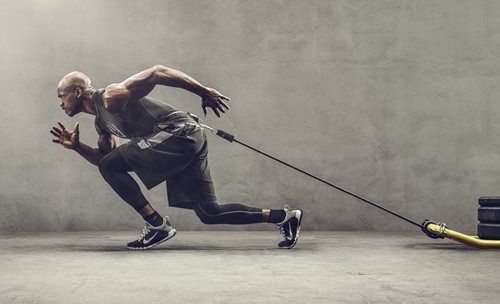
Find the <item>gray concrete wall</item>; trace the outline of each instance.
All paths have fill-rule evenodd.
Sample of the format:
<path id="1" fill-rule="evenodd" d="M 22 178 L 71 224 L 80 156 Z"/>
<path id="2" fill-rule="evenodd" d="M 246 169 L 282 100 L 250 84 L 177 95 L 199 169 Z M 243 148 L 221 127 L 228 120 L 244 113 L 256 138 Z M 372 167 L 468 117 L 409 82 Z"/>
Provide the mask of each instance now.
<path id="1" fill-rule="evenodd" d="M 233 99 L 231 111 L 220 120 L 211 114 L 205 122 L 232 132 L 244 141 L 419 221 L 430 217 L 465 231 L 475 231 L 477 198 L 482 195 L 500 195 L 500 103 L 500 3 L 496 1 L 240 1 L 96 1 L 70 0 L 34 1 L 4 1 L 0 7 L 0 100 L 2 107 L 0 114 L 0 231 L 39 230 L 138 229 L 141 220 L 104 182 L 96 169 L 74 153 L 52 143 L 48 130 L 58 119 L 69 126 L 80 120 L 82 141 L 95 145 L 97 137 L 93 128 L 93 118 L 83 114 L 69 119 L 59 108 L 55 90 L 58 79 L 71 70 L 81 70 L 91 77 L 95 86 L 102 87 L 158 63 L 177 68 L 216 88 Z M 276 208 L 285 203 L 305 209 L 304 229 L 383 230 L 414 230 L 409 225 L 266 159 L 240 146 L 211 137 L 209 158 L 219 198 L 224 202 L 243 202 Z M 250 227 L 204 226 L 188 211 L 168 208 L 163 184 L 147 193 L 153 204 L 170 215 L 179 229 L 268 229 L 263 224 Z M 183 110 L 201 114 L 198 97 L 180 90 L 163 87 L 155 89 L 153 95 Z"/>

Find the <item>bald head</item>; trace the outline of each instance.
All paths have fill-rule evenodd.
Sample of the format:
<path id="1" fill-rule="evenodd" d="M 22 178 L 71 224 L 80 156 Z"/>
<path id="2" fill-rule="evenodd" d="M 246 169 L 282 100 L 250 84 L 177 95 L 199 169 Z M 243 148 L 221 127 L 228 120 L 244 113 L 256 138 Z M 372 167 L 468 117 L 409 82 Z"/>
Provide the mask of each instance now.
<path id="1" fill-rule="evenodd" d="M 92 102 L 92 95 L 95 90 L 91 85 L 91 81 L 88 76 L 81 72 L 75 71 L 66 75 L 59 81 L 57 91 L 58 98 L 60 98 L 60 102 L 59 104 L 64 111 L 70 116 L 72 116 L 80 112 L 94 113 L 94 110 Z"/>
<path id="2" fill-rule="evenodd" d="M 83 73 L 78 71 L 74 71 L 66 75 L 59 81 L 58 86 L 58 91 L 62 91 L 67 89 L 68 88 L 81 87 L 79 88 L 85 89 L 91 86 L 91 81 L 89 77 Z"/>

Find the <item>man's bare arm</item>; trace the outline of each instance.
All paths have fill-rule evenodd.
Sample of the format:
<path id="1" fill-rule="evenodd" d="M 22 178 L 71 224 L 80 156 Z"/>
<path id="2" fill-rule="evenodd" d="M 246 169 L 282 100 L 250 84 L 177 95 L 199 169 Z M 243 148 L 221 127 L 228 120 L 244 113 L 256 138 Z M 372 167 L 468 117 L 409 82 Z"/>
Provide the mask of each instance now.
<path id="1" fill-rule="evenodd" d="M 224 109 L 229 109 L 228 105 L 223 100 L 231 100 L 214 89 L 204 86 L 194 78 L 180 71 L 160 65 L 156 65 L 152 67 L 132 76 L 121 83 L 117 84 L 112 84 L 107 87 L 103 95 L 104 104 L 107 109 L 112 112 L 119 112 L 123 111 L 128 101 L 143 97 L 150 93 L 156 85 L 162 85 L 182 88 L 198 95 L 202 98 L 202 107 L 206 116 L 206 107 L 212 108 L 217 116 L 220 116 L 219 111 L 225 113 Z"/>
<path id="2" fill-rule="evenodd" d="M 49 132 L 58 138 L 53 140 L 52 142 L 60 144 L 66 148 L 71 149 L 75 151 L 89 162 L 97 166 L 103 157 L 118 145 L 117 140 L 113 135 L 98 130 L 99 137 L 98 142 L 98 148 L 93 148 L 79 141 L 79 124 L 77 123 L 73 131 L 67 130 L 59 121 L 58 123 L 61 129 L 54 127 Z"/>
<path id="3" fill-rule="evenodd" d="M 98 141 L 98 148 L 93 148 L 81 142 L 73 149 L 88 161 L 93 164 L 97 166 L 102 158 L 117 146 L 116 139 L 115 141 L 114 136 L 110 135 L 109 136 L 101 135 Z"/>
<path id="4" fill-rule="evenodd" d="M 104 154 L 97 148 L 93 148 L 81 142 L 73 149 L 73 150 L 77 152 L 77 153 L 88 161 L 92 164 L 97 166 L 102 158 L 104 157 Z"/>

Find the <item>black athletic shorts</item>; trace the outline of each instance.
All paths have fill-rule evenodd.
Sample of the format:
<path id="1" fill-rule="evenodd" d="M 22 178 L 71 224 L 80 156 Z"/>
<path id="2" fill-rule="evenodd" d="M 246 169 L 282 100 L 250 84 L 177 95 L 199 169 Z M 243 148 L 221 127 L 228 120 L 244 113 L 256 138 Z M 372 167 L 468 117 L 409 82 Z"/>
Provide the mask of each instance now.
<path id="1" fill-rule="evenodd" d="M 137 138 L 117 148 L 133 170 L 149 190 L 166 180 L 169 206 L 192 209 L 193 205 L 202 202 L 212 203 L 217 201 L 207 159 L 208 152 L 206 135 L 199 125 L 190 118 L 178 120 L 174 127 L 145 137 Z"/>

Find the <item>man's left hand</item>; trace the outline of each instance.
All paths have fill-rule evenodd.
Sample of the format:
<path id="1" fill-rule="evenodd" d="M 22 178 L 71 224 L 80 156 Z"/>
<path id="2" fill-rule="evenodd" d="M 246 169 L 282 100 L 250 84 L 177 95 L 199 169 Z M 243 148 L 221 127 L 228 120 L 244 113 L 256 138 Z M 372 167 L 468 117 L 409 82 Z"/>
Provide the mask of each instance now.
<path id="1" fill-rule="evenodd" d="M 223 95 L 216 90 L 211 88 L 206 88 L 206 92 L 202 96 L 202 106 L 205 117 L 207 114 L 207 107 L 211 108 L 218 117 L 221 117 L 219 112 L 225 113 L 225 111 L 230 109 L 224 100 L 229 101 L 231 99 Z"/>

